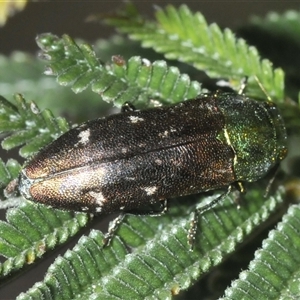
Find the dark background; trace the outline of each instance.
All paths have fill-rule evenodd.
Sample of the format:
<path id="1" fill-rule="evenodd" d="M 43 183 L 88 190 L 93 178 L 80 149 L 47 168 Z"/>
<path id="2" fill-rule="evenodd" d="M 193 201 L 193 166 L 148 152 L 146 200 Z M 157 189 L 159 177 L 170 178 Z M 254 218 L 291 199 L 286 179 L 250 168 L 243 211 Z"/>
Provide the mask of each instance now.
<path id="1" fill-rule="evenodd" d="M 98 38 L 104 38 L 110 36 L 114 31 L 111 27 L 107 27 L 101 24 L 84 22 L 88 15 L 99 13 L 101 14 L 111 12 L 121 5 L 123 1 L 106 1 L 63 1 L 41 2 L 29 3 L 26 7 L 24 11 L 17 13 L 14 17 L 10 18 L 5 26 L 0 29 L 0 54 L 8 54 L 15 50 L 29 51 L 35 53 L 38 49 L 35 40 L 36 35 L 41 33 L 48 32 L 59 35 L 66 33 L 72 37 L 81 38 L 91 43 Z M 209 23 L 216 22 L 222 27 L 229 27 L 233 29 L 246 22 L 252 15 L 265 16 L 269 11 L 283 12 L 289 9 L 298 9 L 300 2 L 296 1 L 221 1 L 184 1 L 193 11 L 200 11 L 206 18 Z M 68 245 L 58 251 L 54 251 L 41 263 L 31 268 L 17 279 L 0 287 L 0 300 L 5 299 L 14 299 L 20 292 L 24 292 L 33 285 L 35 281 L 42 280 L 46 270 L 59 253 L 63 253 L 72 246 Z M 149 16 L 153 16 L 153 4 L 158 5 L 162 7 L 170 3 L 177 6 L 184 2 L 174 1 L 161 1 L 157 0 L 156 2 L 150 1 L 133 1 L 137 6 L 140 12 Z"/>

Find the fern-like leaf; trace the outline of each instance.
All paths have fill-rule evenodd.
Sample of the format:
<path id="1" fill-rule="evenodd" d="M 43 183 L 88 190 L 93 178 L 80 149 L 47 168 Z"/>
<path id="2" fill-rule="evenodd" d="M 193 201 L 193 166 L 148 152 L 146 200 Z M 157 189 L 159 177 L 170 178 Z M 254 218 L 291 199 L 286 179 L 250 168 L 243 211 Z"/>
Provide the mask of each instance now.
<path id="1" fill-rule="evenodd" d="M 8 150 L 17 147 L 22 146 L 19 151 L 19 154 L 24 157 L 30 156 L 40 148 L 55 139 L 69 128 L 65 118 L 54 118 L 49 110 L 40 111 L 34 102 L 28 103 L 25 101 L 21 95 L 16 95 L 14 99 L 14 103 L 9 102 L 0 95 L 0 132 L 7 135 L 3 140 L 1 144 L 3 149 Z"/>
<path id="2" fill-rule="evenodd" d="M 7 99 L 17 92 L 23 95 L 24 98 L 35 100 L 40 109 L 51 107 L 51 112 L 56 116 L 66 115 L 78 122 L 91 118 L 96 118 L 105 113 L 104 109 L 109 106 L 104 102 L 99 100 L 99 95 L 95 94 L 91 90 L 87 90 L 79 95 L 74 95 L 73 91 L 66 87 L 57 85 L 55 78 L 47 76 L 41 76 L 45 68 L 45 63 L 36 56 L 21 52 L 15 51 L 9 56 L 0 55 L 0 94 Z M 106 47 L 114 48 L 114 43 L 107 42 Z M 99 42 L 96 47 L 101 51 L 101 43 Z"/>
<path id="3" fill-rule="evenodd" d="M 170 5 L 163 9 L 158 8 L 156 14 L 157 22 L 143 20 L 137 13 L 133 15 L 130 7 L 129 12 L 126 16 L 126 9 L 119 15 L 107 17 L 106 22 L 117 27 L 121 31 L 129 34 L 131 38 L 141 41 L 143 47 L 152 47 L 157 51 L 164 54 L 168 59 L 176 59 L 191 64 L 197 68 L 203 70 L 211 77 L 224 77 L 229 79 L 234 85 L 238 86 L 240 82 L 245 76 L 249 77 L 248 89 L 251 95 L 261 98 L 266 97 L 253 79 L 253 75 L 257 77 L 266 91 L 274 100 L 283 101 L 284 74 L 280 68 L 274 70 L 270 61 L 261 59 L 255 47 L 248 46 L 244 39 L 237 39 L 230 29 L 226 29 L 222 32 L 218 26 L 214 24 L 208 26 L 204 17 L 198 12 L 193 14 L 186 5 L 182 5 L 177 9 Z"/>
<path id="4" fill-rule="evenodd" d="M 225 296 L 222 300 L 259 299 L 263 296 L 266 299 L 300 299 L 299 287 L 300 261 L 299 257 L 300 247 L 300 209 L 299 205 L 295 205 L 289 208 L 288 212 L 284 217 L 282 222 L 278 224 L 277 229 L 270 232 L 269 237 L 263 243 L 262 249 L 257 251 L 254 259 L 251 263 L 248 270 L 241 273 L 238 280 L 234 281 L 231 286 L 225 292 Z"/>
<path id="5" fill-rule="evenodd" d="M 25 265 L 34 263 L 36 259 L 41 257 L 44 253 L 52 249 L 56 246 L 62 244 L 68 239 L 76 234 L 80 229 L 86 225 L 89 220 L 89 215 L 82 213 L 75 214 L 71 212 L 50 209 L 42 205 L 39 206 L 26 201 L 24 204 L 19 207 L 9 209 L 6 214 L 7 222 L 0 220 L 0 254 L 8 259 L 0 265 L 0 277 L 5 277 L 21 268 Z"/>
<path id="6" fill-rule="evenodd" d="M 189 215 L 183 217 L 181 212 L 190 210 L 187 205 L 178 204 L 171 208 L 171 213 L 161 217 L 127 217 L 120 227 L 110 246 L 103 249 L 103 235 L 95 230 L 88 237 L 83 237 L 75 248 L 56 260 L 54 264 L 50 267 L 43 282 L 37 283 L 26 293 L 20 295 L 17 299 L 32 299 L 37 295 L 43 298 L 55 298 L 59 295 L 65 299 L 75 298 L 79 293 L 81 298 L 109 299 L 171 299 L 171 295 L 189 287 L 196 280 L 222 261 L 228 254 L 234 251 L 238 244 L 253 232 L 258 224 L 260 224 L 270 216 L 282 202 L 282 195 L 279 191 L 276 196 L 265 201 L 260 193 L 253 191 L 247 195 L 246 206 L 239 212 L 229 197 L 220 207 L 209 211 L 202 216 L 194 251 L 190 252 L 187 242 L 187 234 L 190 222 Z M 129 245 L 132 250 L 131 254 L 128 249 Z"/>
<path id="7" fill-rule="evenodd" d="M 256 46 L 263 57 L 270 59 L 274 64 L 281 67 L 285 73 L 285 95 L 293 99 L 297 98 L 300 83 L 299 74 L 300 63 L 298 58 L 298 54 L 300 50 L 300 15 L 299 11 L 287 11 L 281 14 L 279 14 L 274 12 L 268 13 L 266 17 L 260 17 L 256 16 L 252 18 L 250 22 L 239 29 L 239 35 L 245 38 L 250 43 Z"/>
<path id="8" fill-rule="evenodd" d="M 42 34 L 37 39 L 37 43 L 43 51 L 42 56 L 50 62 L 45 74 L 57 76 L 58 84 L 71 86 L 72 90 L 77 93 L 82 91 L 90 86 L 95 93 L 100 94 L 105 101 L 113 101 L 115 105 L 121 106 L 125 102 L 129 101 L 138 105 L 141 103 L 145 104 L 151 99 L 161 100 L 166 103 L 175 103 L 189 98 L 193 98 L 201 92 L 199 83 L 190 80 L 186 74 L 181 74 L 177 68 L 173 67 L 168 67 L 165 61 L 156 61 L 152 63 L 148 60 L 137 57 L 133 57 L 126 62 L 122 57 L 114 56 L 111 63 L 105 65 L 101 64 L 92 48 L 87 44 L 81 44 L 79 45 L 68 36 L 64 35 L 62 39 L 50 34 Z"/>

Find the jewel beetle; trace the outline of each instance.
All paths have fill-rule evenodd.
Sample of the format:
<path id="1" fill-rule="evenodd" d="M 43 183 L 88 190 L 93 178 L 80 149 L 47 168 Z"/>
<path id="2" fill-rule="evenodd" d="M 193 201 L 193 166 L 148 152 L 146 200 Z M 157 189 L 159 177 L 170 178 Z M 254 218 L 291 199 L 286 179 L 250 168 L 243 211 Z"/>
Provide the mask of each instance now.
<path id="1" fill-rule="evenodd" d="M 229 191 L 233 185 L 242 191 L 244 182 L 257 181 L 278 165 L 286 155 L 286 132 L 283 120 L 276 106 L 271 101 L 259 102 L 241 94 L 220 92 L 203 94 L 195 98 L 171 106 L 151 108 L 144 110 L 136 110 L 127 104 L 120 113 L 86 122 L 70 130 L 44 148 L 25 164 L 19 179 L 19 192 L 27 199 L 58 208 L 104 214 L 119 212 L 123 215 L 127 213 L 136 213 L 142 206 L 162 203 L 162 211 L 166 211 L 167 205 L 166 200 L 178 196 L 193 194 L 216 189 L 225 189 Z M 191 224 L 189 242 L 193 241 L 195 230 L 195 224 Z M 115 231 L 113 225 L 110 231 Z"/>

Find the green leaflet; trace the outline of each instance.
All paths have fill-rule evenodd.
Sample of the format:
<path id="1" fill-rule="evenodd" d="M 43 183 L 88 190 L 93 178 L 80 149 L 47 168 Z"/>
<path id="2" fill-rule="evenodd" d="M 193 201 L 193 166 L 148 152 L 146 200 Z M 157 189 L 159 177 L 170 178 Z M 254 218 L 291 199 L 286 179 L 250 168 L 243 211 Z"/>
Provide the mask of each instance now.
<path id="1" fill-rule="evenodd" d="M 37 37 L 37 42 L 44 52 L 44 57 L 48 62 L 47 74 L 57 76 L 58 84 L 71 86 L 72 90 L 76 93 L 80 92 L 90 86 L 94 92 L 101 95 L 102 99 L 108 102 L 112 101 L 115 105 L 119 106 L 128 101 L 138 105 L 148 103 L 149 99 L 159 100 L 166 103 L 175 103 L 186 99 L 193 98 L 201 92 L 200 85 L 195 81 L 191 81 L 189 77 L 185 74 L 180 74 L 178 68 L 174 67 L 168 67 L 165 61 L 156 61 L 152 63 L 149 60 L 138 57 L 132 57 L 126 62 L 122 57 L 112 56 L 112 62 L 106 65 L 101 64 L 97 58 L 95 53 L 89 45 L 85 44 L 78 44 L 65 34 L 61 39 L 50 34 L 44 34 Z M 52 42 L 55 46 L 49 47 Z"/>
<path id="2" fill-rule="evenodd" d="M 99 117 L 99 114 L 104 114 L 103 109 L 109 106 L 104 102 L 99 102 L 99 96 L 90 90 L 85 91 L 79 95 L 74 95 L 73 91 L 66 87 L 57 85 L 55 78 L 47 76 L 42 76 L 46 64 L 37 56 L 21 52 L 15 51 L 9 56 L 0 55 L 0 94 L 7 99 L 11 99 L 12 95 L 19 92 L 26 99 L 30 100 L 34 99 L 38 106 L 42 110 L 51 106 L 51 112 L 56 116 L 66 115 L 78 122 L 85 121 L 88 115 L 91 118 Z M 102 49 L 100 41 L 99 43 L 99 52 Z M 82 106 L 83 101 L 86 105 Z M 97 105 L 97 110 L 94 109 Z"/>
<path id="3" fill-rule="evenodd" d="M 14 272 L 28 264 L 32 264 L 36 259 L 41 257 L 46 252 L 63 243 L 78 232 L 89 220 L 88 215 L 81 213 L 75 214 L 71 212 L 55 210 L 44 206 L 39 206 L 26 201 L 20 207 L 8 209 L 6 216 L 8 222 L 0 221 L 0 254 L 8 259 L 0 265 L 0 277 L 4 277 Z"/>
<path id="4" fill-rule="evenodd" d="M 241 210 L 237 210 L 230 197 L 223 203 L 203 215 L 199 224 L 196 246 L 194 251 L 190 251 L 187 242 L 187 235 L 190 219 L 189 214 L 182 215 L 182 211 L 187 211 L 190 203 L 186 204 L 175 203 L 169 214 L 161 217 L 141 217 L 133 216 L 127 217 L 120 227 L 116 236 L 109 247 L 102 248 L 103 235 L 94 229 L 88 237 L 82 237 L 75 248 L 67 252 L 63 257 L 59 257 L 49 269 L 43 282 L 37 283 L 26 293 L 20 295 L 17 299 L 32 299 L 37 295 L 44 297 L 67 299 L 85 298 L 102 299 L 144 299 L 153 297 L 157 299 L 171 299 L 171 290 L 178 291 L 188 288 L 194 281 L 217 265 L 230 253 L 234 251 L 238 244 L 271 214 L 282 201 L 282 195 L 279 191 L 275 197 L 271 197 L 266 201 L 262 198 L 260 193 L 253 191 L 246 196 L 245 205 Z M 128 246 L 132 246 L 132 252 L 129 251 Z"/>
<path id="5" fill-rule="evenodd" d="M 300 249 L 300 208 L 298 204 L 290 207 L 282 222 L 278 224 L 277 229 L 270 231 L 268 239 L 263 241 L 262 249 L 256 251 L 254 260 L 250 264 L 248 270 L 240 273 L 239 279 L 233 282 L 231 286 L 225 292 L 225 297 L 221 300 L 250 299 L 259 299 L 263 294 L 265 299 L 298 299 L 300 296 L 299 285 L 300 265 L 299 253 Z"/>
<path id="6" fill-rule="evenodd" d="M 246 75 L 250 78 L 247 87 L 248 93 L 252 96 L 265 99 L 267 97 L 258 86 L 253 76 L 256 76 L 269 96 L 275 101 L 282 101 L 283 97 L 284 79 L 284 74 L 282 70 L 278 68 L 274 70 L 270 61 L 266 59 L 262 60 L 256 48 L 246 44 L 245 40 L 236 38 L 232 30 L 226 29 L 222 32 L 216 24 L 207 25 L 206 21 L 201 13 L 192 13 L 186 5 L 181 5 L 177 10 L 174 6 L 169 5 L 164 9 L 158 8 L 156 12 L 156 22 L 145 20 L 138 16 L 137 12 L 132 15 L 131 3 L 120 13 L 105 19 L 107 23 L 116 27 L 121 31 L 127 33 L 133 39 L 140 41 L 144 47 L 150 47 L 163 54 L 169 59 L 175 59 L 192 65 L 199 69 L 204 71 L 211 77 L 219 78 L 222 77 L 228 78 L 237 89 L 240 82 Z"/>
<path id="7" fill-rule="evenodd" d="M 20 156 L 27 157 L 31 155 L 43 146 L 47 144 L 51 141 L 56 138 L 64 132 L 68 130 L 68 126 L 66 120 L 62 118 L 54 118 L 51 112 L 47 110 L 40 112 L 38 108 L 34 102 L 29 103 L 25 101 L 21 95 L 16 95 L 13 104 L 0 96 L 0 133 L 4 133 L 8 135 L 2 140 L 1 144 L 2 148 L 7 150 L 22 146 L 19 151 Z"/>

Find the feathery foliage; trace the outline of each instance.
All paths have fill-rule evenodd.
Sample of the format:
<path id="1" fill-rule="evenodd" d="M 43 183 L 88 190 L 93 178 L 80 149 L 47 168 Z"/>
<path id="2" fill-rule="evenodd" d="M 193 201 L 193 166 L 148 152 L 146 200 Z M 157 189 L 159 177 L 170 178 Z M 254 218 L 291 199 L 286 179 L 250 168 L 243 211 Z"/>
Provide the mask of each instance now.
<path id="1" fill-rule="evenodd" d="M 2 148 L 8 150 L 21 146 L 19 153 L 21 157 L 27 157 L 31 155 L 43 146 L 55 139 L 69 128 L 64 118 L 54 118 L 52 114 L 49 110 L 40 111 L 34 102 L 28 103 L 25 101 L 21 95 L 16 95 L 14 99 L 14 103 L 9 102 L 4 98 L 0 96 L 0 133 L 8 135 L 3 139 L 1 144 Z"/>
<path id="2" fill-rule="evenodd" d="M 43 57 L 49 61 L 48 67 L 46 73 L 57 76 L 58 84 L 71 86 L 72 90 L 77 94 L 90 86 L 94 92 L 101 95 L 102 99 L 108 102 L 113 101 L 115 105 L 119 106 L 128 101 L 138 105 L 140 102 L 146 104 L 150 98 L 173 103 L 194 97 L 200 93 L 200 86 L 196 81 L 191 81 L 187 75 L 181 74 L 177 68 L 173 67 L 168 67 L 165 61 L 156 61 L 152 63 L 149 60 L 138 57 L 132 57 L 126 62 L 121 56 L 113 56 L 111 63 L 105 65 L 101 63 L 90 46 L 86 44 L 77 45 L 69 36 L 65 35 L 61 39 L 50 34 L 45 34 L 37 37 L 37 42 L 43 51 Z"/>
<path id="3" fill-rule="evenodd" d="M 0 86 L 1 96 L 10 99 L 13 94 L 17 92 L 22 94 L 25 99 L 34 99 L 41 110 L 51 107 L 51 111 L 55 116 L 66 115 L 78 122 L 85 120 L 87 115 L 93 118 L 98 117 L 100 113 L 104 113 L 108 106 L 105 102 L 99 102 L 99 96 L 91 91 L 87 90 L 79 95 L 74 95 L 74 92 L 67 87 L 59 86 L 53 77 L 47 76 L 41 76 L 45 69 L 45 63 L 35 55 L 29 54 L 23 52 L 15 51 L 8 57 L 0 54 Z M 102 51 L 103 41 L 97 42 L 97 50 Z M 83 107 L 82 102 L 88 104 Z M 94 109 L 97 104 L 97 110 Z"/>
<path id="4" fill-rule="evenodd" d="M 263 295 L 268 299 L 297 299 L 300 295 L 298 282 L 300 274 L 299 264 L 300 264 L 299 258 L 300 232 L 299 228 L 300 222 L 300 208 L 298 204 L 290 207 L 282 222 L 278 224 L 277 229 L 270 232 L 268 238 L 263 242 L 262 249 L 256 251 L 254 259 L 249 266 L 249 270 L 241 272 L 238 280 L 232 283 L 232 286 L 225 291 L 225 296 L 222 300 L 248 299 L 252 297 L 256 298 L 257 294 Z"/>
<path id="5" fill-rule="evenodd" d="M 76 298 L 79 293 L 81 297 L 97 297 L 97 299 L 147 299 L 152 297 L 162 299 L 171 299 L 172 292 L 177 293 L 182 289 L 186 288 L 200 276 L 212 269 L 236 248 L 237 244 L 253 231 L 257 224 L 268 218 L 281 203 L 282 199 L 281 192 L 267 200 L 264 207 L 260 205 L 265 201 L 261 196 L 260 201 L 256 201 L 258 194 L 254 192 L 247 195 L 247 206 L 241 211 L 237 210 L 230 196 L 221 208 L 211 209 L 201 220 L 200 228 L 201 232 L 194 251 L 190 252 L 186 238 L 189 226 L 189 218 L 183 213 L 188 209 L 187 205 L 177 203 L 168 214 L 159 218 L 130 216 L 125 220 L 111 246 L 103 249 L 102 244 L 103 235 L 95 231 L 91 232 L 90 237 L 83 237 L 74 249 L 66 253 L 63 257 L 59 257 L 48 271 L 43 282 L 37 284 L 25 294 L 20 295 L 18 299 L 32 299 L 38 295 L 46 299 L 48 294 L 63 295 L 64 299 Z M 129 245 L 132 252 L 127 251 Z"/>
<path id="6" fill-rule="evenodd" d="M 263 180 L 257 184 L 250 185 L 241 209 L 237 210 L 234 202 L 236 195 L 232 192 L 222 204 L 204 213 L 199 220 L 194 250 L 190 251 L 187 241 L 187 236 L 193 211 L 197 203 L 210 201 L 217 195 L 191 196 L 171 201 L 170 212 L 160 217 L 127 216 L 118 229 L 110 245 L 103 248 L 103 233 L 93 229 L 90 234 L 81 238 L 73 249 L 58 257 L 50 267 L 41 282 L 37 282 L 31 289 L 19 295 L 18 299 L 72 299 L 78 298 L 111 299 L 169 299 L 192 286 L 199 279 L 204 280 L 229 257 L 234 257 L 239 247 L 267 225 L 272 215 L 276 222 L 286 196 L 284 189 L 276 181 L 273 185 L 274 192 L 266 198 L 262 197 L 267 183 Z M 105 18 L 106 22 L 113 25 L 143 46 L 163 54 L 166 58 L 183 62 L 217 79 L 227 78 L 236 91 L 245 75 L 249 77 L 246 94 L 266 99 L 265 93 L 281 106 L 284 118 L 291 118 L 286 122 L 290 131 L 299 125 L 299 107 L 284 102 L 284 70 L 274 68 L 269 60 L 261 58 L 256 48 L 237 38 L 230 29 L 222 31 L 216 24 L 208 25 L 201 13 L 192 13 L 184 4 L 178 8 L 169 5 L 165 9 L 157 8 L 155 21 L 144 20 L 129 3 L 126 9 Z M 66 34 L 60 38 L 50 33 L 37 36 L 37 43 L 41 49 L 41 56 L 47 63 L 45 74 L 54 77 L 59 85 L 82 95 L 88 91 L 96 97 L 99 104 L 101 99 L 120 107 L 124 102 L 129 101 L 139 107 L 176 103 L 196 96 L 204 91 L 199 83 L 183 72 L 179 63 L 174 68 L 169 61 L 161 59 L 150 61 L 147 57 L 136 55 L 125 58 L 117 54 L 115 40 L 108 40 L 104 50 L 99 42 L 94 50 L 88 43 L 75 41 Z M 0 275 L 3 280 L 18 274 L 18 271 L 42 258 L 44 254 L 72 238 L 82 227 L 90 224 L 93 216 L 62 211 L 27 202 L 7 210 L 6 221 L 0 221 L 0 254 L 6 259 L 0 266 Z M 278 229 L 272 232 L 245 272 L 226 290 L 224 299 L 255 298 L 279 298 L 287 295 L 286 281 L 296 292 L 299 269 L 296 253 L 300 251 L 297 219 L 299 207 L 295 205 L 284 218 Z M 0 96 L 0 131 L 4 138 L 1 145 L 3 149 L 19 148 L 19 156 L 27 158 L 70 128 L 65 119 L 57 117 L 48 110 L 40 110 L 34 102 L 27 102 L 19 94 L 11 102 Z M 18 176 L 21 165 L 15 160 L 9 159 L 6 164 L 0 160 L 0 181 L 2 188 Z M 72 97 L 66 96 L 48 105 L 58 106 L 58 112 L 62 105 L 71 107 L 75 101 Z M 119 50 L 128 46 L 126 39 L 120 39 Z M 20 66 L 24 74 L 29 67 L 25 59 Z M 0 67 L 10 65 L 4 57 L 0 57 Z M 292 249 L 292 256 L 287 258 L 287 248 Z M 90 109 L 96 110 L 96 102 L 91 102 Z M 257 283 L 257 273 L 265 279 Z M 40 80 L 31 76 L 31 84 Z M 265 90 L 257 85 L 256 76 Z M 265 289 L 265 282 L 270 283 L 270 289 Z M 14 86 L 8 81 L 10 91 Z M 37 69 L 42 66 L 36 61 Z M 141 49 L 139 53 L 147 53 Z"/>
<path id="7" fill-rule="evenodd" d="M 81 213 L 75 214 L 71 212 L 50 209 L 44 206 L 40 206 L 27 202 L 16 208 L 9 208 L 6 214 L 7 222 L 3 221 L 0 222 L 0 254 L 8 259 L 0 265 L 0 278 L 4 279 L 23 267 L 33 263 L 44 254 L 59 245 L 64 243 L 78 232 L 81 228 L 85 226 L 89 219 L 88 215 Z"/>
<path id="8" fill-rule="evenodd" d="M 267 57 L 272 61 L 275 66 L 281 66 L 285 72 L 285 96 L 296 100 L 299 94 L 300 77 L 299 79 L 300 58 L 299 55 L 300 49 L 299 36 L 300 38 L 299 27 L 300 14 L 299 11 L 287 11 L 286 13 L 280 14 L 271 11 L 267 16 L 263 18 L 255 16 L 251 18 L 250 24 L 239 29 L 239 34 L 243 36 L 252 44 L 256 46 L 263 57 Z M 290 132 L 299 135 L 299 123 L 297 117 L 297 108 L 289 105 L 285 105 L 284 110 L 286 126 Z"/>
<path id="9" fill-rule="evenodd" d="M 281 69 L 273 69 L 270 61 L 261 59 L 258 52 L 255 47 L 248 46 L 244 39 L 237 39 L 232 31 L 226 28 L 223 33 L 217 24 L 207 25 L 206 20 L 200 12 L 193 14 L 185 4 L 176 9 L 173 5 L 169 5 L 164 9 L 157 8 L 156 15 L 157 22 L 149 21 L 142 19 L 129 3 L 125 9 L 120 10 L 119 14 L 107 18 L 107 23 L 115 26 L 121 31 L 129 34 L 131 38 L 141 41 L 143 47 L 151 47 L 157 51 L 164 54 L 168 59 L 174 59 L 191 64 L 198 69 L 203 70 L 211 77 L 219 78 L 224 77 L 229 79 L 237 87 L 245 76 L 249 76 L 248 90 L 249 94 L 262 98 L 266 98 L 253 79 L 253 75 L 257 77 L 268 94 L 273 100 L 282 101 L 283 97 L 283 73 Z"/>

